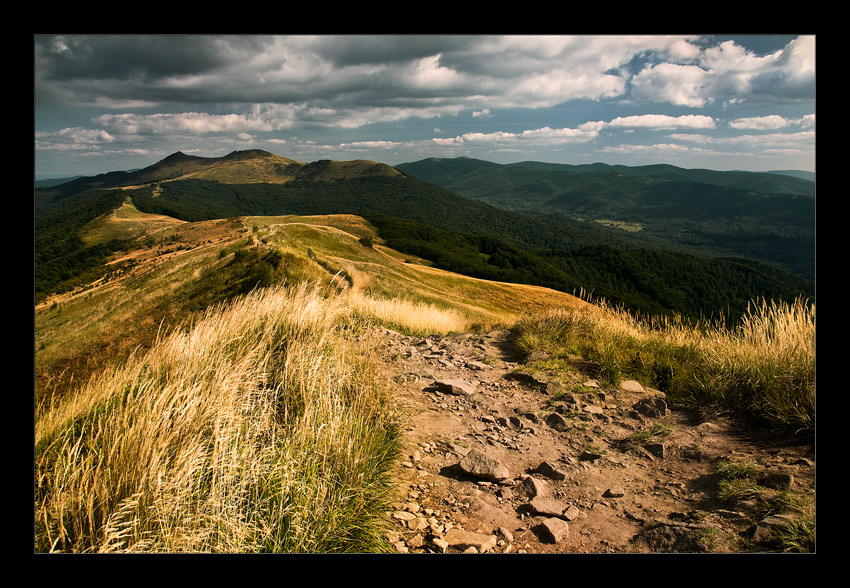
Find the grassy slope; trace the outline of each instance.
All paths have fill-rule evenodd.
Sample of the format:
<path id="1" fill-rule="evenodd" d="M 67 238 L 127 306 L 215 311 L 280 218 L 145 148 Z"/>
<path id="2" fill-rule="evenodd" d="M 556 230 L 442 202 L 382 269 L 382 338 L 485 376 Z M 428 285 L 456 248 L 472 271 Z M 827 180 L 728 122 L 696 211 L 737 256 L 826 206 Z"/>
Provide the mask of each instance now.
<path id="1" fill-rule="evenodd" d="M 376 238 L 375 231 L 361 218 L 348 215 L 309 217 L 256 217 L 188 223 L 140 212 L 128 205 L 92 224 L 85 235 L 92 241 L 112 236 L 137 234 L 138 246 L 118 260 L 135 259 L 135 269 L 118 278 L 64 295 L 56 296 L 37 306 L 35 335 L 37 396 L 56 385 L 66 388 L 73 373 L 77 381 L 106 363 L 124 358 L 138 346 L 148 347 L 160 330 L 166 330 L 182 322 L 189 313 L 201 310 L 215 292 L 227 293 L 224 284 L 237 250 L 279 251 L 287 258 L 287 280 L 315 282 L 329 286 L 337 272 L 344 271 L 335 282 L 376 298 L 401 298 L 408 301 L 456 310 L 464 317 L 457 329 L 515 321 L 522 311 L 551 305 L 582 304 L 575 297 L 543 288 L 487 282 L 424 266 L 376 243 L 371 249 L 358 241 L 365 236 Z"/>
<path id="2" fill-rule="evenodd" d="M 49 389 L 59 374 L 76 373 L 72 393 L 39 406 L 36 412 L 36 551 L 376 551 L 386 548 L 379 524 L 392 488 L 387 476 L 400 446 L 398 414 L 372 351 L 378 342 L 346 334 L 365 334 L 364 324 L 378 324 L 422 334 L 517 324 L 521 349 L 545 349 L 549 369 L 579 352 L 596 364 L 605 380 L 633 376 L 686 400 L 751 411 L 752 416 L 801 428 L 813 425 L 814 313 L 768 313 L 740 333 L 709 332 L 700 340 L 692 329 L 650 329 L 559 292 L 534 287 L 486 282 L 431 268 L 378 244 L 370 247 L 360 239 L 376 235 L 364 219 L 350 215 L 257 217 L 189 223 L 171 222 L 126 207 L 90 226 L 89 240 L 138 233 L 138 247 L 126 253 L 138 262 L 128 274 L 52 300 L 36 308 L 37 392 Z M 268 276 L 285 279 L 291 288 L 272 287 L 237 297 L 232 305 L 218 306 L 216 297 L 241 293 L 229 286 L 235 281 L 249 287 Z M 246 273 L 245 259 L 268 272 Z M 728 386 L 699 387 L 707 381 Z M 312 282 L 318 289 L 293 287 Z"/>
<path id="3" fill-rule="evenodd" d="M 36 551 L 380 551 L 387 548 L 380 525 L 394 487 L 387 479 L 401 445 L 399 412 L 373 351 L 377 344 L 363 327 L 377 323 L 413 333 L 430 334 L 510 324 L 527 308 L 586 306 L 572 296 L 540 288 L 486 282 L 427 267 L 378 244 L 370 247 L 360 239 L 376 235 L 363 219 L 348 215 L 317 217 L 252 217 L 196 223 L 173 222 L 126 207 L 93 223 L 86 234 L 90 241 L 137 234 L 137 247 L 124 254 L 137 260 L 132 272 L 53 299 L 36 307 Z M 275 260 L 271 273 L 248 273 L 249 278 L 270 275 L 285 281 L 244 295 L 229 286 L 243 277 L 243 258 L 264 270 L 268 258 Z M 233 294 L 231 303 L 221 305 L 221 297 Z"/>

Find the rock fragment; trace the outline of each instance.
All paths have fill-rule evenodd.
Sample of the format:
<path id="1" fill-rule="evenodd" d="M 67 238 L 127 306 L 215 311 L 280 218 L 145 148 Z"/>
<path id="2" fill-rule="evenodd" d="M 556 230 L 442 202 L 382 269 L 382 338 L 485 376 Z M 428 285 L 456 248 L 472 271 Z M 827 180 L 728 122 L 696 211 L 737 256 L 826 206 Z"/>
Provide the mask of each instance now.
<path id="1" fill-rule="evenodd" d="M 555 464 L 545 461 L 538 466 L 536 471 L 542 475 L 554 480 L 561 481 L 565 480 L 567 477 L 567 473 L 565 472 Z"/>
<path id="2" fill-rule="evenodd" d="M 654 397 L 652 398 L 645 398 L 640 400 L 633 406 L 634 410 L 645 417 L 654 418 L 659 418 L 665 416 L 667 411 L 667 405 L 665 399 L 658 397 Z"/>
<path id="3" fill-rule="evenodd" d="M 543 496 L 538 496 L 531 500 L 527 507 L 536 514 L 551 517 L 557 517 L 562 518 L 568 507 L 568 505 L 556 499 Z"/>
<path id="4" fill-rule="evenodd" d="M 516 496 L 521 499 L 530 500 L 536 497 L 548 496 L 549 488 L 545 481 L 539 479 L 532 476 L 529 476 L 522 481 L 515 489 Z"/>
<path id="5" fill-rule="evenodd" d="M 568 421 L 564 417 L 557 413 L 551 413 L 546 419 L 546 424 L 558 431 L 562 432 L 568 430 L 569 426 Z"/>
<path id="6" fill-rule="evenodd" d="M 559 543 L 567 538 L 569 534 L 569 524 L 565 521 L 559 518 L 554 517 L 546 520 L 542 523 L 541 528 L 542 534 L 554 543 Z"/>
<path id="7" fill-rule="evenodd" d="M 501 482 L 507 479 L 510 475 L 507 467 L 496 459 L 489 456 L 475 449 L 468 452 L 458 465 L 465 473 L 484 480 L 494 482 Z"/>
<path id="8" fill-rule="evenodd" d="M 444 392 L 455 395 L 470 395 L 475 393 L 476 387 L 471 383 L 465 380 L 459 379 L 443 379 L 434 382 L 434 386 L 438 389 Z"/>
<path id="9" fill-rule="evenodd" d="M 448 546 L 455 549 L 466 551 L 473 547 L 477 552 L 482 553 L 489 551 L 496 545 L 497 539 L 496 535 L 490 535 L 468 531 L 457 528 L 453 528 L 446 533 L 444 539 Z"/>

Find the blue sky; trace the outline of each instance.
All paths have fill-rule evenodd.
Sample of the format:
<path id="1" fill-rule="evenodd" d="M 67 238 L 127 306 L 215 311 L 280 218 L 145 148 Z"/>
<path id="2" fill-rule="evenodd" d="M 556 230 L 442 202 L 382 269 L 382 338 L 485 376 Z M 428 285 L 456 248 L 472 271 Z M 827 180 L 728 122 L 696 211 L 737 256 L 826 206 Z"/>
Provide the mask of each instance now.
<path id="1" fill-rule="evenodd" d="M 530 160 L 575 164 L 597 162 L 632 165 L 666 163 L 691 168 L 766 170 L 815 170 L 815 37 L 811 35 L 753 36 L 601 35 L 597 36 L 377 35 L 256 36 L 236 35 L 34 35 L 34 114 L 36 178 L 84 175 L 146 167 L 177 151 L 214 158 L 238 150 L 258 148 L 300 161 L 370 159 L 394 165 L 430 157 L 474 157 L 502 163 Z"/>

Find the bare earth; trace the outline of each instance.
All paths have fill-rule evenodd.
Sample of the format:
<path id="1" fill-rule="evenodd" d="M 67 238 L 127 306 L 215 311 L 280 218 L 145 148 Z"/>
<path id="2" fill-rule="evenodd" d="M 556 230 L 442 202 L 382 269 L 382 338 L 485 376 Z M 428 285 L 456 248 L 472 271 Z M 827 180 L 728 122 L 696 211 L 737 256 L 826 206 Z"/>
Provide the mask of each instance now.
<path id="1" fill-rule="evenodd" d="M 785 483 L 793 494 L 814 504 L 815 464 L 813 444 L 780 444 L 759 438 L 720 416 L 704 423 L 674 406 L 664 407 L 664 394 L 629 382 L 614 390 L 601 387 L 577 364 L 571 373 L 538 373 L 531 377 L 519 375 L 525 359 L 514 354 L 508 332 L 424 338 L 408 337 L 387 330 L 382 351 L 409 414 L 406 454 L 398 473 L 401 483 L 397 502 L 387 516 L 391 523 L 390 538 L 398 552 L 615 553 L 769 552 L 777 548 L 759 537 L 770 524 L 795 519 L 801 509 L 790 509 L 768 518 L 753 498 L 732 503 L 717 499 L 716 459 L 755 463 L 779 485 L 762 488 L 762 498 L 779 493 Z M 498 479 L 471 472 L 460 463 L 470 451 L 503 465 L 507 473 Z M 443 379 L 460 379 L 473 386 L 465 392 L 441 386 Z M 641 400 L 663 408 L 660 413 L 639 409 Z M 638 432 L 644 437 L 627 443 Z"/>

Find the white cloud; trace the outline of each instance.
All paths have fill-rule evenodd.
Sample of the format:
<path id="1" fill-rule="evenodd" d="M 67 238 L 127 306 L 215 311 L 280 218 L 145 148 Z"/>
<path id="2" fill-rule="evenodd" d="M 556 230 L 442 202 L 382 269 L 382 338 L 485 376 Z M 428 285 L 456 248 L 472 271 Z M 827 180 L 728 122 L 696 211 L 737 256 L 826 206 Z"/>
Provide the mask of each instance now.
<path id="1" fill-rule="evenodd" d="M 618 117 L 609 122 L 607 126 L 614 127 L 619 127 L 653 129 L 659 130 L 685 128 L 706 129 L 712 129 L 716 127 L 715 121 L 712 117 L 703 115 L 689 115 L 675 116 L 652 114 L 623 117 Z"/>
<path id="2" fill-rule="evenodd" d="M 157 114 L 145 115 L 123 114 L 105 114 L 94 118 L 92 122 L 115 135 L 138 136 L 164 134 L 193 135 L 198 136 L 225 132 L 238 133 L 249 131 L 269 131 L 274 128 L 267 121 L 235 114 L 217 115 L 195 112 L 176 114 Z"/>
<path id="3" fill-rule="evenodd" d="M 787 118 L 777 115 L 767 115 L 756 117 L 740 118 L 729 122 L 729 126 L 736 129 L 749 130 L 774 130 L 784 128 L 792 124 Z"/>
<path id="4" fill-rule="evenodd" d="M 632 99 L 640 101 L 661 102 L 668 102 L 678 106 L 701 107 L 711 100 L 704 95 L 703 89 L 709 78 L 709 73 L 696 65 L 682 65 L 670 63 L 648 64 L 643 70 L 632 79 Z"/>
<path id="5" fill-rule="evenodd" d="M 72 127 L 53 132 L 35 132 L 35 149 L 40 150 L 69 150 L 96 149 L 105 144 L 114 143 L 117 139 L 105 130 L 97 129 L 89 129 L 78 127 Z"/>
<path id="6" fill-rule="evenodd" d="M 745 145 L 751 148 L 785 148 L 804 149 L 809 150 L 813 148 L 815 139 L 815 131 L 801 131 L 796 133 L 772 133 L 756 135 L 749 134 L 725 139 L 717 139 L 716 141 L 730 144 L 741 145 Z"/>

